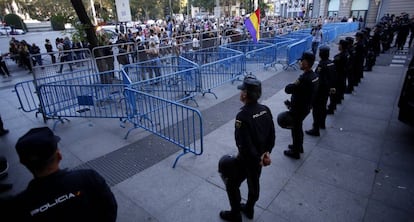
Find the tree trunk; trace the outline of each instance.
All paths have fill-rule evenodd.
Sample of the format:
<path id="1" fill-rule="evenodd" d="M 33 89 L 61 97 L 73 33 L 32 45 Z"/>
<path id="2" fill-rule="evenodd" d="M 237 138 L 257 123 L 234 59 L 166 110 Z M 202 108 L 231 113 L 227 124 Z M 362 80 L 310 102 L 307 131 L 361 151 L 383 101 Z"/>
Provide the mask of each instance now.
<path id="1" fill-rule="evenodd" d="M 93 49 L 99 45 L 98 43 L 98 39 L 96 35 L 96 32 L 95 27 L 88 16 L 84 6 L 82 0 L 71 0 L 71 2 L 77 14 L 80 21 L 83 25 L 85 28 L 85 32 L 87 36 L 87 39 L 90 45 L 90 50 L 94 52 L 94 57 L 97 58 L 96 61 L 99 72 L 109 71 L 109 66 L 106 65 L 106 59 L 98 59 L 101 57 L 105 56 L 102 49 L 97 50 L 93 51 Z M 107 81 L 102 81 L 103 83 L 107 83 Z"/>
<path id="2" fill-rule="evenodd" d="M 97 46 L 98 46 L 98 40 L 96 36 L 95 28 L 87 14 L 87 13 L 83 4 L 82 0 L 71 0 L 71 2 L 76 12 L 81 23 L 83 24 L 85 28 L 85 32 L 87 36 L 87 39 L 92 49 L 93 48 Z"/>

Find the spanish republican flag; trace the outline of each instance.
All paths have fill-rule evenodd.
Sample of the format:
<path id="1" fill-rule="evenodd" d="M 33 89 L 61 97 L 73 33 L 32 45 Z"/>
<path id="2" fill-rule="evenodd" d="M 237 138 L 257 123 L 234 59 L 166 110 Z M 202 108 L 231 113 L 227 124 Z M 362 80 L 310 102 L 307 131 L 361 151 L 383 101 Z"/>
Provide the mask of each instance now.
<path id="1" fill-rule="evenodd" d="M 252 13 L 249 17 L 244 20 L 245 25 L 251 35 L 254 42 L 258 42 L 260 38 L 260 8 L 256 9 L 254 13 Z"/>

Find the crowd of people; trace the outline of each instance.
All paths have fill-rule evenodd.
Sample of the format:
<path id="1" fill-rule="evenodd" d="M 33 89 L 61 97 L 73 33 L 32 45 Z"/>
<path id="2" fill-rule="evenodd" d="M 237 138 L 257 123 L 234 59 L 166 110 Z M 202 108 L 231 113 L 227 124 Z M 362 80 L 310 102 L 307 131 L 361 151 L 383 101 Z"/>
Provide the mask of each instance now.
<path id="1" fill-rule="evenodd" d="M 125 65 L 131 63 L 139 62 L 149 60 L 158 57 L 173 55 L 177 56 L 184 52 L 206 48 L 237 41 L 249 39 L 249 33 L 244 27 L 242 18 L 233 17 L 220 20 L 210 18 L 191 20 L 178 21 L 172 20 L 168 20 L 161 23 L 148 24 L 144 26 L 139 25 L 127 28 L 123 26 L 123 28 L 116 29 L 117 37 L 113 38 L 102 31 L 97 31 L 98 41 L 99 47 L 108 46 L 108 49 L 104 50 L 104 56 L 111 57 L 106 63 Z M 43 67 L 43 65 L 66 62 L 70 66 L 70 70 L 73 70 L 70 61 L 85 59 L 88 55 L 84 53 L 79 49 L 90 49 L 89 44 L 86 40 L 72 39 L 67 37 L 63 38 L 58 38 L 53 42 L 49 39 L 45 39 L 44 48 L 34 43 L 29 43 L 25 40 L 18 41 L 13 36 L 10 41 L 9 52 L 2 56 L 8 55 L 20 67 L 27 70 L 31 73 L 33 72 L 33 66 Z M 261 32 L 263 38 L 285 33 L 312 26 L 314 24 L 337 21 L 331 18 L 322 19 L 284 18 L 263 19 L 261 26 Z M 5 62 L 1 70 L 4 77 L 11 76 L 7 69 Z M 101 72 L 115 67 L 115 65 L 110 65 L 107 67 L 97 67 Z M 157 50 L 150 49 L 152 44 L 156 46 Z M 59 68 L 56 72 L 60 74 L 63 70 Z"/>
<path id="2" fill-rule="evenodd" d="M 219 20 L 211 18 L 187 20 L 181 21 L 170 20 L 143 26 L 130 27 L 120 26 L 120 30 L 116 29 L 117 36 L 114 40 L 103 31 L 97 32 L 100 46 L 109 46 L 103 56 L 113 57 L 111 63 L 123 65 L 147 60 L 168 55 L 179 55 L 184 52 L 201 49 L 237 41 L 249 39 L 249 33 L 245 28 L 241 17 L 232 17 Z M 34 43 L 30 44 L 24 40 L 18 41 L 14 38 L 10 39 L 9 55 L 19 66 L 32 72 L 32 66 L 42 66 L 47 57 L 51 57 L 45 63 L 65 62 L 83 59 L 87 56 L 78 49 L 89 48 L 89 44 L 85 41 L 66 38 L 56 38 L 54 45 L 49 39 L 45 39 L 45 46 L 41 48 Z M 414 21 L 409 19 L 408 14 L 403 14 L 399 16 L 391 15 L 385 15 L 381 20 L 372 30 L 372 35 L 373 53 L 376 55 L 393 47 L 401 49 L 405 43 L 408 35 L 414 31 Z M 301 17 L 291 18 L 285 18 L 275 17 L 262 19 L 260 28 L 262 38 L 283 34 L 296 30 L 315 26 L 330 22 L 336 22 L 341 21 L 332 17 L 312 19 L 306 19 Z M 11 76 L 6 63 L 1 63 L 1 74 L 5 77 Z M 97 67 L 101 72 L 115 67 L 115 64 L 108 67 Z M 412 34 L 408 45 L 412 45 L 413 36 Z M 150 49 L 150 46 L 155 44 L 156 50 Z M 76 53 L 64 52 L 77 49 Z M 38 55 L 42 52 L 46 52 L 50 55 Z M 313 53 L 317 47 L 314 43 Z M 57 74 L 63 71 L 59 68 Z M 71 65 L 69 70 L 73 70 Z"/>

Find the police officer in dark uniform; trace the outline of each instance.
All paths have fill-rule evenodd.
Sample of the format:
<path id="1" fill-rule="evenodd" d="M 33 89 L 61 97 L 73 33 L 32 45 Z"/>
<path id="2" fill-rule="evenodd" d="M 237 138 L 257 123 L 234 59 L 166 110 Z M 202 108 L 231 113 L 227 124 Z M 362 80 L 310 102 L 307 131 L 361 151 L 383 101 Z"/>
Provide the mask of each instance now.
<path id="1" fill-rule="evenodd" d="M 347 80 L 347 85 L 345 93 L 348 94 L 352 93 L 354 89 L 354 88 L 357 84 L 357 80 L 355 68 L 355 57 L 354 38 L 352 37 L 346 37 L 345 39 L 348 43 L 348 55 L 347 72 L 346 76 Z"/>
<path id="2" fill-rule="evenodd" d="M 338 54 L 334 56 L 334 62 L 337 73 L 337 80 L 336 93 L 334 94 L 337 105 L 338 103 L 339 105 L 344 98 L 344 94 L 346 89 L 346 78 L 348 59 L 349 56 L 348 51 L 348 41 L 342 39 L 339 42 L 338 48 L 339 52 Z M 328 107 L 328 114 L 330 114 L 330 110 Z"/>
<path id="3" fill-rule="evenodd" d="M 378 56 L 380 54 L 381 50 L 381 33 L 383 32 L 383 28 L 381 24 L 377 24 L 374 28 L 373 32 L 372 41 L 373 51 L 375 56 Z"/>
<path id="4" fill-rule="evenodd" d="M 374 50 L 374 40 L 372 35 L 371 37 L 371 29 L 369 28 L 365 28 L 364 34 L 364 38 L 365 54 L 366 56 L 365 61 L 365 65 L 363 71 L 372 71 L 372 67 L 375 65 L 376 61 L 376 56 Z"/>
<path id="5" fill-rule="evenodd" d="M 316 69 L 316 73 L 319 78 L 319 85 L 313 103 L 312 107 L 313 125 L 312 129 L 305 131 L 307 135 L 316 136 L 320 136 L 320 129 L 326 129 L 325 122 L 327 114 L 327 102 L 330 94 L 334 94 L 336 89 L 334 85 L 336 80 L 335 65 L 329 58 L 329 54 L 330 48 L 327 46 L 322 46 L 319 50 L 319 54 L 320 60 L 318 65 Z"/>
<path id="6" fill-rule="evenodd" d="M 356 86 L 355 84 L 356 87 L 363 77 L 364 62 L 366 53 L 366 50 L 364 42 L 364 36 L 363 32 L 357 32 L 355 36 L 355 40 L 354 47 L 355 51 L 353 67 L 354 69 L 356 80 Z"/>
<path id="7" fill-rule="evenodd" d="M 285 104 L 290 110 L 281 115 L 284 115 L 292 120 L 289 128 L 291 129 L 293 144 L 288 146 L 289 149 L 284 151 L 284 155 L 296 159 L 300 159 L 300 153 L 303 153 L 303 121 L 309 113 L 318 87 L 318 76 L 313 72 L 312 67 L 315 60 L 315 56 L 310 52 L 304 52 L 300 60 L 300 68 L 305 72 L 293 83 L 289 84 L 285 87 L 285 91 L 287 94 L 291 94 L 291 99 L 286 101 L 285 100 Z"/>
<path id="8" fill-rule="evenodd" d="M 232 166 L 239 173 L 226 182 L 226 189 L 231 207 L 231 211 L 221 211 L 220 216 L 223 220 L 230 221 L 241 221 L 240 210 L 251 220 L 254 215 L 254 206 L 259 197 L 260 186 L 259 179 L 261 174 L 262 166 L 270 164 L 267 161 L 275 143 L 275 131 L 272 114 L 268 107 L 259 103 L 258 100 L 261 95 L 261 82 L 253 76 L 246 76 L 243 81 L 243 84 L 238 86 L 241 91 L 240 96 L 240 100 L 244 105 L 236 116 L 235 129 L 235 138 L 238 151 L 237 160 L 233 161 L 238 165 Z M 241 204 L 241 197 L 239 188 L 241 184 L 247 178 L 248 190 L 248 197 L 246 204 Z M 223 168 L 218 170 L 223 172 L 230 169 Z"/>
<path id="9" fill-rule="evenodd" d="M 115 197 L 106 183 L 103 177 L 99 175 L 96 171 L 88 169 L 76 170 L 66 170 L 60 169 L 59 164 L 62 159 L 58 146 L 59 137 L 54 135 L 52 131 L 47 127 L 34 128 L 18 139 L 16 146 L 16 150 L 21 163 L 33 174 L 34 178 L 25 190 L 12 199 L 9 205 L 11 215 L 14 221 L 106 221 L 111 222 L 116 221 L 117 213 L 117 205 Z"/>

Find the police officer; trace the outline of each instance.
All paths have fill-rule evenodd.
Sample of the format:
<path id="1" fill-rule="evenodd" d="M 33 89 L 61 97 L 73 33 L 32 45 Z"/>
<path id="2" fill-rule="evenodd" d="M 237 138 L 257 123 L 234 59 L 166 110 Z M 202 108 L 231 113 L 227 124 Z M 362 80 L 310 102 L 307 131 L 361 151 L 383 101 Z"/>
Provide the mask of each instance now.
<path id="1" fill-rule="evenodd" d="M 366 54 L 366 50 L 364 42 L 364 36 L 363 32 L 357 32 L 355 36 L 355 40 L 354 47 L 355 51 L 353 65 L 356 81 L 355 86 L 357 86 L 363 77 L 364 62 Z"/>
<path id="2" fill-rule="evenodd" d="M 66 170 L 60 169 L 59 164 L 62 159 L 58 146 L 59 138 L 47 127 L 40 128 L 34 128 L 18 139 L 16 146 L 16 150 L 21 163 L 33 174 L 34 178 L 25 190 L 12 199 L 10 204 L 11 214 L 13 221 L 106 221 L 116 221 L 117 213 L 117 204 L 114 196 L 103 177 L 99 175 L 96 171 L 88 169 L 76 170 Z"/>
<path id="3" fill-rule="evenodd" d="M 303 121 L 309 113 L 311 108 L 318 85 L 319 80 L 317 74 L 314 73 L 312 69 L 315 59 L 314 53 L 309 52 L 304 52 L 300 60 L 300 68 L 305 72 L 293 83 L 289 84 L 285 87 L 285 91 L 287 94 L 291 94 L 291 99 L 284 102 L 289 110 L 286 114 L 287 114 L 291 117 L 292 121 L 290 129 L 291 129 L 293 144 L 288 146 L 289 149 L 284 151 L 284 155 L 296 159 L 300 159 L 300 153 L 303 153 L 303 128 L 302 130 Z"/>
<path id="4" fill-rule="evenodd" d="M 339 42 L 338 48 L 339 52 L 338 54 L 334 56 L 334 62 L 337 73 L 337 80 L 336 93 L 334 94 L 336 99 L 335 99 L 337 104 L 340 104 L 343 99 L 344 99 L 344 95 L 346 88 L 346 78 L 348 59 L 349 56 L 347 48 L 348 48 L 348 41 L 342 39 Z M 330 110 L 328 107 L 328 114 L 330 114 Z"/>
<path id="5" fill-rule="evenodd" d="M 372 35 L 371 37 L 371 29 L 369 28 L 365 28 L 364 37 L 365 54 L 366 56 L 365 61 L 365 65 L 363 71 L 372 71 L 372 67 L 375 65 L 376 61 L 376 56 L 374 50 L 374 40 Z"/>
<path id="6" fill-rule="evenodd" d="M 347 85 L 345 93 L 347 94 L 351 94 L 353 92 L 354 88 L 357 84 L 357 80 L 355 68 L 354 62 L 355 64 L 355 57 L 354 38 L 352 37 L 346 37 L 345 40 L 347 41 L 348 47 L 347 52 L 348 50 L 348 60 L 347 67 L 348 67 L 346 72 L 347 72 L 346 76 L 347 80 Z"/>
<path id="7" fill-rule="evenodd" d="M 316 136 L 320 136 L 319 129 L 326 129 L 325 122 L 327 114 L 327 103 L 329 95 L 335 93 L 334 85 L 336 80 L 335 67 L 334 63 L 329 59 L 329 54 L 330 48 L 326 46 L 319 47 L 319 53 L 320 61 L 316 69 L 316 73 L 319 78 L 319 84 L 313 103 L 312 107 L 313 125 L 312 129 L 305 131 L 307 135 Z"/>
<path id="8" fill-rule="evenodd" d="M 238 172 L 226 185 L 226 189 L 231 207 L 231 211 L 221 211 L 220 216 L 223 220 L 230 221 L 241 221 L 240 210 L 245 214 L 248 219 L 253 219 L 254 215 L 254 206 L 259 197 L 260 186 L 259 179 L 261 174 L 262 166 L 269 164 L 269 156 L 275 143 L 275 131 L 272 114 L 268 107 L 259 103 L 258 100 L 261 95 L 261 82 L 255 77 L 250 75 L 245 77 L 242 84 L 237 87 L 240 89 L 240 100 L 244 105 L 236 116 L 235 129 L 235 138 L 238 151 L 237 160 L 232 161 L 237 165 L 231 165 Z M 239 188 L 242 182 L 247 179 L 248 188 L 248 195 L 247 202 L 241 204 L 241 197 Z M 223 174 L 227 170 L 231 171 L 224 166 L 219 169 Z"/>

